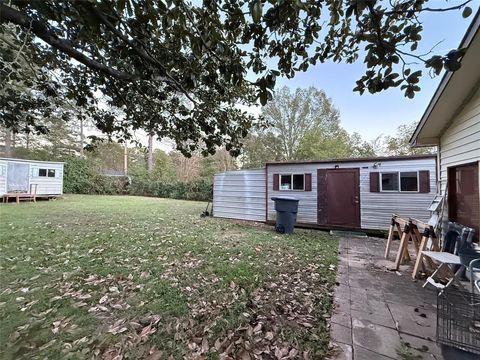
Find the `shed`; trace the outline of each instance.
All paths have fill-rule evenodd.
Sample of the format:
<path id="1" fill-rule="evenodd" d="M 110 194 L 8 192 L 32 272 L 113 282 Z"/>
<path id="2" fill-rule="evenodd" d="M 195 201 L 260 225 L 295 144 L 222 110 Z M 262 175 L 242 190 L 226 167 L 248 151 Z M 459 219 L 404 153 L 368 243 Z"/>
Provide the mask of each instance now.
<path id="1" fill-rule="evenodd" d="M 300 200 L 297 221 L 300 226 L 330 229 L 356 229 L 387 230 L 393 213 L 406 217 L 413 217 L 423 221 L 428 221 L 430 214 L 428 208 L 436 193 L 436 166 L 435 155 L 423 155 L 419 156 L 383 157 L 321 161 L 283 162 L 270 162 L 261 170 L 251 170 L 233 171 L 216 175 L 214 191 L 214 216 L 261 221 L 269 223 L 275 221 L 275 210 L 271 197 L 285 195 L 294 196 Z M 246 181 L 250 177 L 255 177 L 255 181 Z M 216 184 L 222 179 L 222 187 Z"/>
<path id="2" fill-rule="evenodd" d="M 0 158 L 0 195 L 15 192 L 32 192 L 36 191 L 37 196 L 42 197 L 48 197 L 61 196 L 63 193 L 63 177 L 64 163 L 58 162 L 4 158 Z"/>
<path id="3" fill-rule="evenodd" d="M 454 72 L 447 72 L 443 77 L 437 89 L 419 123 L 411 139 L 411 144 L 416 147 L 427 146 L 438 146 L 437 160 L 439 176 L 439 196 L 444 199 L 443 221 L 444 225 L 449 221 L 455 221 L 475 229 L 477 241 L 480 230 L 480 180 L 479 176 L 480 168 L 480 9 L 472 22 L 459 47 L 467 49 L 465 54 L 461 60 L 462 67 Z"/>

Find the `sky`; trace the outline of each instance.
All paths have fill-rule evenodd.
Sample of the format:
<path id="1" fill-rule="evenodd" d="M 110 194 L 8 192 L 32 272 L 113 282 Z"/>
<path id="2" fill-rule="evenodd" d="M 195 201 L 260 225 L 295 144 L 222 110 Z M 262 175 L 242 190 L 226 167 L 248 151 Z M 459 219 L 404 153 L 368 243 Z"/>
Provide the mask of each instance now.
<path id="1" fill-rule="evenodd" d="M 422 90 L 412 99 L 406 98 L 399 88 L 392 88 L 381 93 L 371 94 L 367 92 L 362 95 L 351 90 L 356 86 L 355 82 L 362 76 L 366 68 L 361 59 L 354 64 L 332 63 L 319 64 L 304 73 L 298 73 L 293 79 L 277 78 L 277 87 L 285 86 L 292 88 L 314 86 L 325 91 L 335 105 L 340 110 L 342 126 L 349 132 L 358 132 L 365 140 L 371 140 L 382 134 L 387 135 L 394 134 L 398 125 L 407 124 L 419 121 L 435 91 L 443 74 L 432 79 L 425 70 L 420 85 Z M 458 47 L 476 11 L 480 6 L 480 0 L 475 0 L 470 6 L 473 10 L 473 14 L 465 20 L 462 16 L 462 11 L 453 11 L 442 13 L 424 13 L 421 18 L 424 28 L 418 54 L 423 50 L 429 51 L 433 45 L 443 40 L 435 49 L 435 53 L 444 54 L 450 50 Z M 438 7 L 446 5 L 444 0 L 434 0 L 429 3 L 429 7 L 435 7 L 435 3 L 438 3 Z M 450 1 L 449 4 L 455 5 L 455 1 Z"/>
<path id="2" fill-rule="evenodd" d="M 364 74 L 366 67 L 361 59 L 353 64 L 337 63 L 330 62 L 310 67 L 306 73 L 299 72 L 293 79 L 277 78 L 277 88 L 287 86 L 293 89 L 300 87 L 314 86 L 319 89 L 323 89 L 340 111 L 342 126 L 350 133 L 357 132 L 366 140 L 372 140 L 381 135 L 394 135 L 398 126 L 403 124 L 418 123 L 437 87 L 444 73 L 431 79 L 423 65 L 419 65 L 418 69 L 422 69 L 424 74 L 420 82 L 421 92 L 417 93 L 414 99 L 407 99 L 399 88 L 392 88 L 377 94 L 371 94 L 366 92 L 362 95 L 352 90 L 356 86 L 356 81 Z M 480 5 L 480 0 L 474 0 L 469 5 L 473 10 L 472 15 L 466 19 L 462 18 L 462 11 L 436 12 L 422 13 L 420 18 L 424 27 L 417 54 L 426 53 L 436 44 L 441 41 L 434 51 L 435 54 L 444 55 L 450 50 L 458 47 L 468 27 Z M 461 0 L 430 0 L 429 7 L 445 7 L 445 4 L 452 6 L 458 4 Z M 154 146 L 168 152 L 174 149 L 173 141 L 155 141 Z M 147 135 L 141 131 L 137 131 L 135 135 L 136 139 L 147 146 Z M 247 109 L 254 114 L 261 112 L 259 108 Z M 275 69 L 275 62 L 271 61 L 268 66 Z"/>

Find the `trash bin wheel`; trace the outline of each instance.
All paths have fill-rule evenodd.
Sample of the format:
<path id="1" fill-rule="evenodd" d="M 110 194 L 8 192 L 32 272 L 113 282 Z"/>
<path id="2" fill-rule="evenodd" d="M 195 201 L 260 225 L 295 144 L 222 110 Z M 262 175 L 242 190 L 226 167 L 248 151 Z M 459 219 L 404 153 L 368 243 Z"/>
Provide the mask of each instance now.
<path id="1" fill-rule="evenodd" d="M 276 231 L 277 232 L 283 234 L 285 233 L 285 227 L 282 225 L 277 225 L 275 229 Z"/>

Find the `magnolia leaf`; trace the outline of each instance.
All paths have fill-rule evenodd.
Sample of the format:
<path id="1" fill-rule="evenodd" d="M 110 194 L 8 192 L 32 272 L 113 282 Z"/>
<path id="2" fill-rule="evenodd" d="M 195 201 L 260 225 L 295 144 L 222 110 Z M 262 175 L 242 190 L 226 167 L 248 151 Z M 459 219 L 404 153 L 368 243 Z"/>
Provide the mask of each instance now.
<path id="1" fill-rule="evenodd" d="M 472 10 L 469 6 L 465 7 L 462 13 L 463 18 L 467 18 L 468 17 L 472 14 Z"/>

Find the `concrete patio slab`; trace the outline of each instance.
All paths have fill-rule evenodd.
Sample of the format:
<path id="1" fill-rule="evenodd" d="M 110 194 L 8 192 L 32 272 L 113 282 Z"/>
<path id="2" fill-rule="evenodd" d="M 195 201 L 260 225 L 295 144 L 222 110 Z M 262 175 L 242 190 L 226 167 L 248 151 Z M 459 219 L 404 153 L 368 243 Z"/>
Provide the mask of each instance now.
<path id="1" fill-rule="evenodd" d="M 383 256 L 386 239 L 370 238 L 342 238 L 339 247 L 339 271 L 337 275 L 337 285 L 334 297 L 334 307 L 331 319 L 331 332 L 332 344 L 337 350 L 332 359 L 372 360 L 393 359 L 426 359 L 441 360 L 474 359 L 475 355 L 468 354 L 452 348 L 444 348 L 435 343 L 436 321 L 436 292 L 432 289 L 422 287 L 423 282 L 411 280 L 412 264 L 402 265 L 398 271 L 392 271 L 398 240 L 393 243 L 390 259 L 385 260 Z"/>
<path id="2" fill-rule="evenodd" d="M 401 345 L 400 336 L 396 330 L 389 328 L 364 320 L 358 320 L 354 319 L 352 323 L 353 333 L 353 345 L 358 346 L 376 353 L 382 355 L 394 358 L 398 355 L 396 351 Z"/>

